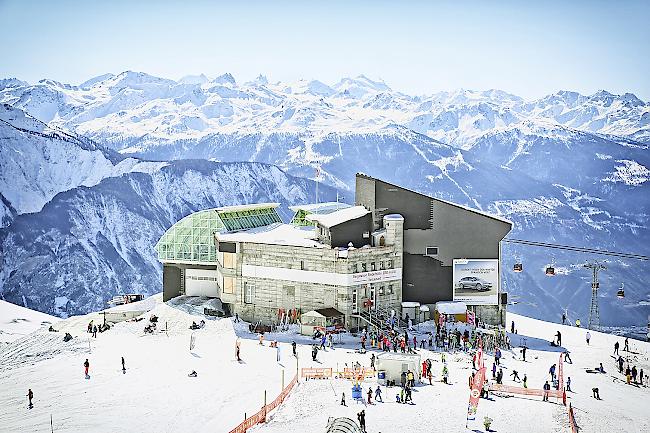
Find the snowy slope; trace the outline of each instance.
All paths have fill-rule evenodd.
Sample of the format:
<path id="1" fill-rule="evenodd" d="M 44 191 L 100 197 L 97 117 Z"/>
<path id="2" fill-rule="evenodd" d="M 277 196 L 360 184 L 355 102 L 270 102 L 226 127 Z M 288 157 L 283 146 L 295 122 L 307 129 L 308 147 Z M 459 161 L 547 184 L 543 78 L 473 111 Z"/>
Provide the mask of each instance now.
<path id="1" fill-rule="evenodd" d="M 1 300 L 0 301 L 0 349 L 5 344 L 12 342 L 43 327 L 48 327 L 61 319 L 49 315 Z"/>
<path id="2" fill-rule="evenodd" d="M 94 339 L 84 331 L 89 320 L 102 321 L 99 313 L 72 317 L 54 324 L 57 333 L 39 330 L 10 344 L 0 351 L 0 385 L 4 391 L 0 396 L 0 423 L 8 432 L 48 431 L 52 414 L 54 430 L 62 433 L 117 431 L 159 432 L 186 431 L 208 432 L 228 431 L 262 406 L 266 390 L 268 403 L 280 392 L 283 369 L 286 383 L 293 377 L 296 367 L 343 367 L 357 361 L 369 366 L 369 354 L 353 353 L 359 339 L 345 335 L 342 344 L 318 354 L 319 363 L 310 361 L 311 338 L 297 335 L 293 332 L 267 334 L 265 346 L 258 345 L 257 335 L 248 333 L 246 323 L 233 324 L 231 319 L 206 320 L 206 328 L 193 332 L 188 329 L 190 323 L 204 318 L 199 314 L 190 314 L 170 304 L 161 304 L 158 296 L 151 312 L 144 315 L 145 322 L 123 322 Z M 518 334 L 511 339 L 516 346 L 526 337 L 528 362 L 520 361 L 519 350 L 505 351 L 502 363 L 506 384 L 516 385 L 508 376 L 513 369 L 528 377 L 530 387 L 540 387 L 548 377 L 548 367 L 557 361 L 559 354 L 547 344 L 558 329 L 562 331 L 564 347 L 570 351 L 573 363 L 564 365 L 565 376 L 571 376 L 573 392 L 568 393 L 568 401 L 572 403 L 582 432 L 644 432 L 650 427 L 644 408 L 650 388 L 627 385 L 622 382 L 610 356 L 616 337 L 592 331 L 591 346 L 585 345 L 585 329 L 570 328 L 509 314 L 508 321 L 515 320 Z M 420 354 L 433 360 L 434 383 L 414 387 L 414 406 L 394 403 L 395 389 L 382 388 L 385 403 L 366 406 L 352 402 L 350 392 L 351 382 L 342 380 L 301 381 L 287 400 L 256 432 L 323 432 L 328 416 L 348 416 L 354 419 L 361 408 L 366 409 L 368 432 L 410 431 L 415 433 L 437 431 L 464 431 L 468 394 L 467 381 L 471 368 L 471 358 L 464 353 L 447 354 L 451 385 L 440 383 L 441 353 L 422 349 Z M 493 395 L 480 401 L 477 420 L 487 415 L 493 418 L 493 429 L 505 433 L 567 432 L 567 408 L 553 400 L 546 404 L 537 397 L 524 398 Z M 632 364 L 649 372 L 650 344 L 631 340 L 632 353 L 621 352 Z M 153 335 L 143 334 L 144 325 L 152 312 L 159 317 L 159 331 Z M 234 360 L 234 346 L 237 336 L 241 339 L 241 364 Z M 595 366 L 602 362 L 608 374 L 590 374 L 584 370 Z M 276 351 L 267 345 L 273 339 L 280 341 L 281 362 L 276 362 Z M 25 395 L 29 387 L 34 391 L 34 409 L 28 410 Z M 294 339 L 298 344 L 298 365 L 291 353 L 290 343 Z M 82 364 L 86 358 L 90 363 L 90 379 L 84 379 Z M 602 400 L 598 401 L 590 397 L 593 386 L 599 387 Z M 470 430 L 484 432 L 480 421 L 470 422 Z M 63 332 L 70 332 L 75 338 L 67 344 L 62 341 Z M 348 408 L 339 406 L 341 392 L 346 392 Z M 373 378 L 363 383 L 364 390 L 378 386 Z M 188 350 L 192 333 L 197 341 L 194 350 Z M 190 370 L 198 371 L 197 378 L 186 377 Z M 121 356 L 126 362 L 126 374 L 121 371 Z M 492 357 L 488 354 L 486 364 L 491 367 Z"/>

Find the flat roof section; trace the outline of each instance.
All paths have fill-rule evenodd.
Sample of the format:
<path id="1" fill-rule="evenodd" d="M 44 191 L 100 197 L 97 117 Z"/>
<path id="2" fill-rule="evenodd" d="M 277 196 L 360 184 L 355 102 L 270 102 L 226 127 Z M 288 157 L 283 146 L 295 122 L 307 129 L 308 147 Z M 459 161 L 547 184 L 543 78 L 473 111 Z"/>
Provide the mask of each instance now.
<path id="1" fill-rule="evenodd" d="M 313 239 L 315 233 L 313 227 L 304 227 L 281 223 L 275 223 L 270 225 L 248 229 L 230 233 L 217 233 L 216 236 L 219 241 L 230 242 L 246 242 L 273 245 L 324 248 L 330 247 Z"/>
<path id="2" fill-rule="evenodd" d="M 306 216 L 306 219 L 317 222 L 323 226 L 329 228 L 342 223 L 367 215 L 370 212 L 363 206 L 353 206 L 326 214 L 310 214 Z"/>

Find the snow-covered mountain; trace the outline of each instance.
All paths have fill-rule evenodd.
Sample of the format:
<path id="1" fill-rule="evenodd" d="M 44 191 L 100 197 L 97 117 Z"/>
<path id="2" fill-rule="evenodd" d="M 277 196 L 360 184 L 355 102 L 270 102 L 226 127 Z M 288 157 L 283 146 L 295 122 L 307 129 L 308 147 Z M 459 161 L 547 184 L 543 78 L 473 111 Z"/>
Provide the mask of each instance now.
<path id="1" fill-rule="evenodd" d="M 604 90 L 588 96 L 564 90 L 531 102 L 499 90 L 455 90 L 416 97 L 392 89 L 383 82 L 361 77 L 345 78 L 332 85 L 317 80 L 297 80 L 295 83 L 271 82 L 264 76 L 241 84 L 230 73 L 213 78 L 204 75 L 187 76 L 177 81 L 129 71 L 95 77 L 78 86 L 44 80 L 32 85 L 15 79 L 0 81 L 0 101 L 5 103 L 0 131 L 11 147 L 3 148 L 0 174 L 0 214 L 6 227 L 2 238 L 39 244 L 37 232 L 68 218 L 61 215 L 42 217 L 49 212 L 60 212 L 63 201 L 78 194 L 108 194 L 108 187 L 117 201 L 121 194 L 131 195 L 131 182 L 158 179 L 164 173 L 177 172 L 183 159 L 225 162 L 252 161 L 276 165 L 291 176 L 313 177 L 317 165 L 325 182 L 344 191 L 347 201 L 353 200 L 354 174 L 359 171 L 444 199 L 447 199 L 510 218 L 516 225 L 511 237 L 649 255 L 650 104 L 630 94 L 613 95 Z M 586 319 L 590 295 L 589 274 L 580 265 L 597 257 L 504 245 L 504 259 L 525 261 L 526 272 L 514 275 L 504 271 L 505 290 L 521 301 L 512 307 L 518 312 L 556 321 L 562 310 L 568 306 L 571 316 Z M 650 312 L 650 293 L 645 282 L 650 275 L 647 262 L 613 261 L 602 276 L 603 313 L 601 316 L 606 325 L 642 324 Z M 172 212 L 163 206 L 148 205 L 145 217 L 158 222 L 147 229 L 156 234 L 181 216 L 210 203 L 231 203 L 244 196 L 232 197 L 233 201 L 213 198 Z M 104 199 L 67 202 L 67 213 L 85 215 L 70 224 L 82 231 L 86 229 L 93 205 L 103 210 Z M 18 285 L 36 293 L 36 285 L 26 283 L 36 270 L 21 272 L 21 277 L 13 280 L 4 272 L 2 293 Z M 129 243 L 134 225 L 126 224 L 110 244 Z M 551 262 L 564 271 L 557 278 L 547 278 L 541 269 Z M 87 300 L 71 292 L 65 298 L 82 311 Z M 262 194 L 254 184 L 250 198 L 279 194 L 269 186 Z M 152 264 L 139 269 L 152 281 L 159 277 Z M 612 296 L 623 281 L 627 296 L 623 301 Z M 185 191 L 192 196 L 204 196 L 198 184 Z M 173 206 L 181 206 L 187 198 L 181 195 L 173 196 Z M 115 254 L 97 269 L 123 260 Z M 24 250 L 24 259 L 36 253 L 30 247 Z M 189 167 L 206 163 L 200 161 L 185 162 Z M 54 312 L 51 302 L 43 310 Z M 141 240 L 152 245 L 156 239 Z"/>
<path id="2" fill-rule="evenodd" d="M 108 177 L 92 187 L 80 186 L 56 195 L 40 212 L 16 216 L 10 226 L 0 231 L 0 249 L 3 261 L 0 276 L 1 295 L 3 299 L 61 316 L 101 309 L 114 294 L 131 292 L 151 294 L 159 292 L 162 281 L 161 267 L 153 247 L 164 231 L 184 216 L 199 210 L 233 204 L 257 202 L 280 202 L 287 218 L 288 205 L 307 202 L 315 189 L 312 181 L 289 176 L 274 166 L 256 163 L 221 163 L 193 160 L 172 162 L 153 172 L 131 172 L 118 177 Z M 336 200 L 336 193 L 331 187 L 321 186 L 318 193 L 323 199 Z"/>

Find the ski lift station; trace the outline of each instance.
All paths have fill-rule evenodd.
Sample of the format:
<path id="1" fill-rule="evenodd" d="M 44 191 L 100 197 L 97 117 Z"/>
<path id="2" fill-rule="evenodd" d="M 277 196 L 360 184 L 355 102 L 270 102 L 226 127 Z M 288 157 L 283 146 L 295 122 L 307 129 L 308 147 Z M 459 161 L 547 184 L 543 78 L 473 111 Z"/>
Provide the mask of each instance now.
<path id="1" fill-rule="evenodd" d="M 293 218 L 287 224 L 279 217 L 278 203 L 243 204 L 204 210 L 188 215 L 169 228 L 156 245 L 158 256 L 163 265 L 163 297 L 165 301 L 181 295 L 217 297 L 233 313 L 250 322 L 275 323 L 284 311 L 295 311 L 299 314 L 316 311 L 336 311 L 337 319 L 347 328 L 379 326 L 388 318 L 396 316 L 404 319 L 409 310 L 401 305 L 428 305 L 433 312 L 436 302 L 461 301 L 484 322 L 490 324 L 505 324 L 506 295 L 500 291 L 500 242 L 513 227 L 509 221 L 466 207 L 418 193 L 362 174 L 357 174 L 355 205 L 331 202 L 292 206 Z M 313 325 L 320 326 L 323 319 L 311 312 Z M 416 308 L 409 317 L 415 324 L 421 315 Z"/>

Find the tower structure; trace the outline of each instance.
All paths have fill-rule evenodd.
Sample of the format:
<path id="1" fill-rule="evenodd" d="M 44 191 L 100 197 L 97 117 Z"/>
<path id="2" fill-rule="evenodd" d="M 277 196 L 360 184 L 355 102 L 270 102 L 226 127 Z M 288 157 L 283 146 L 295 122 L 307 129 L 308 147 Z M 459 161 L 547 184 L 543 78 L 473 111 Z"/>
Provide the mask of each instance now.
<path id="1" fill-rule="evenodd" d="M 596 261 L 590 263 L 588 262 L 583 266 L 592 270 L 592 293 L 589 317 L 588 327 L 589 329 L 598 330 L 600 324 L 599 313 L 598 294 L 599 284 L 598 275 L 599 271 L 607 269 L 605 265 Z"/>

